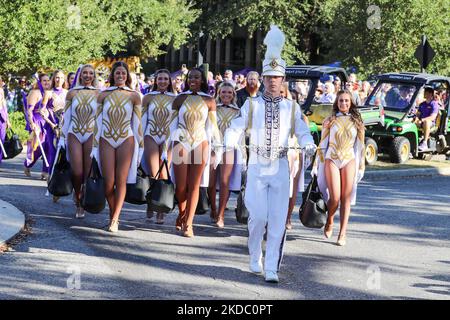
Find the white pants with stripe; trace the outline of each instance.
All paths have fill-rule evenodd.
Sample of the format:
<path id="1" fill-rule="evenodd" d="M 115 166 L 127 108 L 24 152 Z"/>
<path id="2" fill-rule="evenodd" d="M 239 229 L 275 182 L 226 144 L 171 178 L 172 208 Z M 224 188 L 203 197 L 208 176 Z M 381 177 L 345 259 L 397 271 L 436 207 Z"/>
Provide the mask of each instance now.
<path id="1" fill-rule="evenodd" d="M 287 158 L 277 159 L 270 162 L 253 153 L 250 155 L 250 162 L 247 173 L 247 179 L 245 195 L 245 205 L 249 211 L 248 228 L 249 232 L 248 245 L 251 263 L 256 264 L 262 257 L 262 244 L 267 225 L 266 255 L 265 256 L 264 267 L 265 271 L 278 271 L 281 261 L 283 253 L 283 247 L 285 239 L 285 229 L 289 200 L 290 183 L 289 182 L 289 168 Z"/>

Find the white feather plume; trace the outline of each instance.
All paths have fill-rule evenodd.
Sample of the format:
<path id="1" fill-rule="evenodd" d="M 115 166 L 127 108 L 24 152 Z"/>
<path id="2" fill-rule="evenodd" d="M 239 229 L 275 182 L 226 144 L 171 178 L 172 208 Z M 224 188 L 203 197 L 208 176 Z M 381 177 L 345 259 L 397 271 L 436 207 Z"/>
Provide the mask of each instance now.
<path id="1" fill-rule="evenodd" d="M 267 47 L 265 55 L 265 59 L 277 59 L 281 58 L 281 52 L 283 48 L 285 41 L 285 36 L 283 32 L 276 26 L 271 24 L 271 28 L 267 34 L 264 40 L 264 43 Z"/>

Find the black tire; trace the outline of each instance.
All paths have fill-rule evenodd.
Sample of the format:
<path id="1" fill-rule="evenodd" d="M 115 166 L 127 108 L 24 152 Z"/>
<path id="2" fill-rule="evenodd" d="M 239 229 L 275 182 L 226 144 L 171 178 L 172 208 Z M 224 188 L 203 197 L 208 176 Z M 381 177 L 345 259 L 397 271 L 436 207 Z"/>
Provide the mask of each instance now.
<path id="1" fill-rule="evenodd" d="M 408 139 L 402 136 L 398 136 L 393 139 L 391 143 L 390 152 L 390 158 L 391 162 L 396 163 L 402 164 L 409 160 L 409 156 L 411 151 L 411 148 L 410 143 Z"/>
<path id="2" fill-rule="evenodd" d="M 376 142 L 373 138 L 366 137 L 365 140 L 365 163 L 368 165 L 372 165 L 377 161 L 378 157 L 378 147 Z"/>

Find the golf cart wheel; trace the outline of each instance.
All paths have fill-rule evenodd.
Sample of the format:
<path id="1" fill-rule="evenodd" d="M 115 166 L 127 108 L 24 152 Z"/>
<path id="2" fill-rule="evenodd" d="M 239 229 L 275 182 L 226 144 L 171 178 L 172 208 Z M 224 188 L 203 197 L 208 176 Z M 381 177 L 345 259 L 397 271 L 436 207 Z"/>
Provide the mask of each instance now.
<path id="1" fill-rule="evenodd" d="M 393 138 L 390 150 L 390 158 L 391 162 L 401 164 L 406 162 L 409 158 L 410 152 L 411 152 L 411 148 L 409 140 L 407 138 L 400 136 Z"/>
<path id="2" fill-rule="evenodd" d="M 366 137 L 365 140 L 365 161 L 367 165 L 372 165 L 377 161 L 378 157 L 378 147 L 376 142 L 374 139 Z"/>

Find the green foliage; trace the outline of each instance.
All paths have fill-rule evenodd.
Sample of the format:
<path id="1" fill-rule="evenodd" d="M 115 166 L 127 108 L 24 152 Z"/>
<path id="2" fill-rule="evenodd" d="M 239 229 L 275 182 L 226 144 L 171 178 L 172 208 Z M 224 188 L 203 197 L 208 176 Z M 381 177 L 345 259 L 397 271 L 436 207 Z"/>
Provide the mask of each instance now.
<path id="1" fill-rule="evenodd" d="M 22 142 L 24 142 L 28 139 L 29 135 L 28 131 L 25 130 L 26 124 L 25 118 L 23 112 L 19 111 L 15 111 L 17 112 L 9 113 L 9 118 L 12 128 L 12 129 L 19 137 Z"/>
<path id="2" fill-rule="evenodd" d="M 127 38 L 127 42 L 125 46 L 129 55 L 140 55 L 142 58 L 155 57 L 165 52 L 160 49 L 164 46 L 172 45 L 178 49 L 186 40 L 190 33 L 189 26 L 198 17 L 198 11 L 192 9 L 186 0 L 130 0 L 126 1 L 120 0 L 106 0 L 102 2 L 103 9 L 109 12 L 110 19 L 116 22 L 120 30 Z"/>
<path id="3" fill-rule="evenodd" d="M 409 71 L 420 71 L 420 66 L 413 54 L 421 40 L 421 35 L 425 34 L 436 53 L 435 58 L 427 68 L 428 72 L 446 75 L 450 74 L 450 63 L 449 59 L 450 45 L 449 20 L 450 14 L 447 0 L 407 0 L 401 1 L 381 0 L 361 1 L 341 0 L 335 8 L 335 14 L 330 28 L 323 30 L 323 35 L 330 50 L 327 56 L 330 60 L 342 60 L 347 65 L 356 65 L 364 76 L 382 72 Z M 368 24 L 373 12 L 367 12 L 368 5 L 377 5 L 380 9 L 380 28 L 369 28 Z"/>
<path id="4" fill-rule="evenodd" d="M 186 0 L 132 0 L 128 1 L 116 0 L 91 0 L 77 1 L 75 7 L 70 0 L 44 0 L 34 1 L 18 0 L 14 1 L 0 0 L 0 42 L 2 50 L 0 56 L 0 72 L 33 72 L 37 69 L 53 69 L 74 70 L 80 64 L 96 58 L 101 58 L 107 54 L 113 55 L 125 52 L 146 57 L 162 54 L 161 47 L 171 44 L 178 46 L 184 42 L 189 32 L 188 25 L 196 18 L 195 11 L 191 10 Z"/>
<path id="5" fill-rule="evenodd" d="M 297 63 L 307 63 L 317 50 L 312 39 L 321 26 L 330 23 L 333 16 L 332 9 L 337 0 L 320 1 L 312 0 L 272 0 L 250 1 L 232 0 L 212 1 L 198 0 L 195 7 L 201 9 L 202 13 L 193 29 L 202 30 L 213 38 L 226 36 L 232 33 L 233 27 L 236 24 L 247 29 L 250 36 L 255 30 L 260 30 L 265 34 L 270 28 L 270 24 L 276 24 L 286 35 L 286 43 L 283 53 L 283 57 L 288 64 Z"/>

